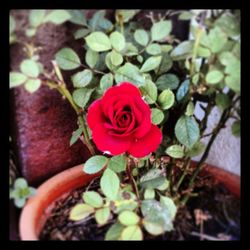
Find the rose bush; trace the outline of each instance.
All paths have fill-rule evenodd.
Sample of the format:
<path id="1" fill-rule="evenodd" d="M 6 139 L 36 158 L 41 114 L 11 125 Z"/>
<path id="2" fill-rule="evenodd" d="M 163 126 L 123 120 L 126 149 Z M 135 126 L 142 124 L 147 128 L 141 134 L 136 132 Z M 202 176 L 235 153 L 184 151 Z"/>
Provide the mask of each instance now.
<path id="1" fill-rule="evenodd" d="M 95 101 L 88 109 L 87 120 L 89 126 L 92 131 L 92 137 L 97 147 L 101 151 L 106 152 L 112 155 L 118 155 L 126 152 L 135 157 L 143 157 L 156 150 L 162 141 L 162 134 L 159 128 L 151 122 L 151 113 L 149 105 L 145 103 L 138 88 L 132 84 L 127 82 L 125 82 L 110 88 L 104 93 L 103 97 Z"/>

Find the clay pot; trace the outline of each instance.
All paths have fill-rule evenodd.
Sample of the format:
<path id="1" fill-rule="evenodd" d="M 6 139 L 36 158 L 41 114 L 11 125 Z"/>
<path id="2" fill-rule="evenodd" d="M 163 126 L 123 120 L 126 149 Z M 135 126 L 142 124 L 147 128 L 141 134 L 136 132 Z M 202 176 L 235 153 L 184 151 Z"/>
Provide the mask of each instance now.
<path id="1" fill-rule="evenodd" d="M 21 240 L 39 240 L 38 236 L 44 225 L 53 207 L 52 203 L 63 195 L 79 187 L 86 185 L 98 175 L 88 175 L 82 172 L 83 165 L 80 165 L 64 171 L 48 180 L 38 188 L 37 193 L 34 197 L 30 198 L 28 202 L 22 211 L 19 227 Z M 206 175 L 210 174 L 219 182 L 225 185 L 226 188 L 239 198 L 240 198 L 240 177 L 231 173 L 213 166 L 206 165 L 202 173 Z"/>

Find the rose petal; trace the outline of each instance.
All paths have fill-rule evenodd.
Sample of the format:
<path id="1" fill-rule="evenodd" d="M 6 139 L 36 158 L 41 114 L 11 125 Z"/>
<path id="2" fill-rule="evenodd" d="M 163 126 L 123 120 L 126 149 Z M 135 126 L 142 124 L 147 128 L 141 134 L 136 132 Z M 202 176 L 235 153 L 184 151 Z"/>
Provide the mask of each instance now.
<path id="1" fill-rule="evenodd" d="M 111 155 L 118 155 L 123 153 L 127 151 L 130 146 L 131 140 L 130 138 L 126 137 L 121 137 L 121 138 L 110 135 L 108 130 L 101 124 L 97 124 L 94 128 L 92 132 L 92 138 L 96 145 L 99 150 L 104 152 L 106 151 L 110 152 Z"/>
<path id="2" fill-rule="evenodd" d="M 146 156 L 157 149 L 160 144 L 162 140 L 162 133 L 160 129 L 155 125 L 152 124 L 151 127 L 150 131 L 143 137 L 139 139 L 138 139 L 131 143 L 131 146 L 128 151 L 131 155 L 137 158 L 145 157 Z"/>
<path id="3" fill-rule="evenodd" d="M 105 117 L 103 115 L 101 107 L 101 100 L 99 99 L 95 101 L 89 106 L 87 116 L 87 121 L 88 125 L 92 131 L 96 124 L 100 123 L 104 123 L 105 121 Z"/>

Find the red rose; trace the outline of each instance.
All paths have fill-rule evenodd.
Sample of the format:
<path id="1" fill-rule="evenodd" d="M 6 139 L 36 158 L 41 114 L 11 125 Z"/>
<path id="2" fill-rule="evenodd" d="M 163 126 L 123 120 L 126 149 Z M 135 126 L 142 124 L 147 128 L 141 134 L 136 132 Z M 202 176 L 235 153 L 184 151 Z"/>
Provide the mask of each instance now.
<path id="1" fill-rule="evenodd" d="M 151 114 L 150 107 L 144 101 L 140 93 L 139 89 L 130 83 L 125 82 L 110 88 L 105 92 L 103 97 L 97 100 L 90 105 L 87 116 L 87 122 L 92 132 L 92 137 L 97 147 L 100 151 L 107 152 L 113 155 L 118 155 L 127 152 L 136 158 L 143 157 L 156 150 L 161 142 L 162 140 L 162 134 L 159 128 L 151 122 Z"/>

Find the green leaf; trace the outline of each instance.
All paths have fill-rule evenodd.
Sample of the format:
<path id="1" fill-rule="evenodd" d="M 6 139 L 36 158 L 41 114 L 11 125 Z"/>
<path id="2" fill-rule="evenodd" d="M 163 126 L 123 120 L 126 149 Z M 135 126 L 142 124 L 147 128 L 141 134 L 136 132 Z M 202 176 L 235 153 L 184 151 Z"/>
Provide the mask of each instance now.
<path id="1" fill-rule="evenodd" d="M 197 85 L 199 80 L 200 75 L 198 74 L 200 73 L 197 73 L 193 75 L 192 79 L 192 83 L 195 85 Z"/>
<path id="2" fill-rule="evenodd" d="M 175 204 L 171 198 L 164 196 L 161 195 L 160 198 L 160 203 L 167 207 L 170 213 L 171 218 L 172 220 L 174 219 L 177 212 L 177 208 Z"/>
<path id="3" fill-rule="evenodd" d="M 23 178 L 20 177 L 16 179 L 14 184 L 14 188 L 17 189 L 23 189 L 28 187 L 28 185 L 27 181 Z"/>
<path id="4" fill-rule="evenodd" d="M 198 48 L 197 55 L 200 57 L 209 58 L 207 57 L 211 56 L 211 53 L 209 49 L 207 48 L 206 48 L 199 46 Z"/>
<path id="5" fill-rule="evenodd" d="M 143 46 L 146 46 L 148 43 L 149 42 L 149 38 L 148 34 L 145 30 L 141 29 L 137 29 L 134 34 L 134 38 L 137 43 Z"/>
<path id="6" fill-rule="evenodd" d="M 9 77 L 10 84 L 10 88 L 16 87 L 21 85 L 27 80 L 27 76 L 21 73 L 17 72 L 10 72 Z"/>
<path id="7" fill-rule="evenodd" d="M 173 49 L 170 55 L 173 59 L 174 60 L 183 60 L 187 58 L 192 56 L 193 46 L 194 45 L 192 41 L 185 41 L 181 43 Z"/>
<path id="8" fill-rule="evenodd" d="M 155 193 L 154 189 L 146 189 L 144 193 L 144 199 L 154 199 L 155 197 Z"/>
<path id="9" fill-rule="evenodd" d="M 75 131 L 74 131 L 70 140 L 70 146 L 71 146 L 78 140 L 81 135 L 83 131 L 83 129 L 84 128 L 80 127 Z"/>
<path id="10" fill-rule="evenodd" d="M 68 11 L 64 10 L 54 10 L 52 11 L 45 17 L 43 21 L 44 23 L 47 22 L 51 22 L 55 24 L 61 24 L 71 19 L 71 16 Z"/>
<path id="11" fill-rule="evenodd" d="M 108 166 L 108 168 L 112 170 L 117 173 L 118 173 L 122 172 L 126 170 L 126 156 L 124 155 L 119 155 L 117 156 L 113 156 L 110 160 Z"/>
<path id="12" fill-rule="evenodd" d="M 151 29 L 151 36 L 153 41 L 160 41 L 165 38 L 169 35 L 172 29 L 172 22 L 170 21 L 160 21 L 158 22 L 153 24 L 153 25 Z"/>
<path id="13" fill-rule="evenodd" d="M 78 204 L 73 207 L 73 208 L 70 212 L 69 216 L 70 220 L 77 221 L 82 220 L 86 218 L 90 215 L 95 211 L 93 207 L 86 204 Z"/>
<path id="14" fill-rule="evenodd" d="M 111 52 L 109 52 L 108 54 L 107 52 L 105 59 L 105 63 L 108 69 L 112 72 L 114 72 L 117 68 L 117 66 L 113 65 L 111 59 Z"/>
<path id="15" fill-rule="evenodd" d="M 119 214 L 118 219 L 120 223 L 126 226 L 129 226 L 138 224 L 139 220 L 140 220 L 139 216 L 135 213 L 131 211 L 124 211 Z"/>
<path id="16" fill-rule="evenodd" d="M 89 100 L 94 90 L 95 89 L 81 88 L 76 90 L 73 93 L 73 99 L 76 104 L 83 109 L 83 107 L 84 109 Z"/>
<path id="17" fill-rule="evenodd" d="M 195 108 L 193 103 L 194 102 L 190 101 L 187 106 L 186 108 L 185 115 L 190 116 L 192 116 L 194 112 L 194 108 Z"/>
<path id="18" fill-rule="evenodd" d="M 152 44 L 151 43 L 148 47 L 147 45 L 146 51 L 148 54 L 153 55 L 157 55 L 161 54 L 162 50 L 161 51 L 161 46 L 159 44 L 155 44 L 156 43 Z"/>
<path id="19" fill-rule="evenodd" d="M 188 148 L 190 148 L 196 143 L 199 138 L 200 133 L 199 131 L 199 127 L 197 123 L 193 117 L 191 117 L 184 115 L 179 118 L 175 126 L 175 133 L 176 137 L 180 143 L 184 145 Z"/>
<path id="20" fill-rule="evenodd" d="M 113 79 L 114 81 L 112 73 L 108 73 L 108 74 L 103 75 L 100 81 L 100 86 L 103 91 L 107 90 L 107 89 L 113 85 Z"/>
<path id="21" fill-rule="evenodd" d="M 166 153 L 170 156 L 174 158 L 182 158 L 184 155 L 184 151 L 183 147 L 182 147 L 179 145 L 173 145 L 171 146 L 166 149 Z"/>
<path id="22" fill-rule="evenodd" d="M 240 125 L 240 121 L 235 121 L 232 125 L 231 130 L 233 135 L 237 137 L 241 136 L 240 135 L 240 127 L 241 129 Z"/>
<path id="23" fill-rule="evenodd" d="M 227 37 L 225 33 L 217 26 L 216 26 L 212 29 L 211 29 L 208 35 L 208 41 L 209 47 L 213 53 L 217 53 L 221 51 L 225 45 L 227 41 Z"/>
<path id="24" fill-rule="evenodd" d="M 116 223 L 112 225 L 108 230 L 105 236 L 105 240 L 117 240 L 119 239 L 124 228 L 124 226 L 119 223 Z"/>
<path id="25" fill-rule="evenodd" d="M 99 58 L 99 54 L 96 52 L 89 49 L 88 49 L 85 56 L 85 60 L 87 64 L 90 68 L 94 68 Z"/>
<path id="26" fill-rule="evenodd" d="M 116 15 L 115 13 L 116 20 L 118 23 L 121 17 L 124 23 L 125 23 L 132 19 L 139 11 L 140 10 L 120 9 L 118 10 L 116 10 Z"/>
<path id="27" fill-rule="evenodd" d="M 106 197 L 112 200 L 116 200 L 118 194 L 120 183 L 120 181 L 116 173 L 110 169 L 108 167 L 104 172 L 103 176 L 101 178 L 100 184 L 102 192 L 103 192 Z"/>
<path id="28" fill-rule="evenodd" d="M 144 59 L 142 59 L 144 58 L 140 55 L 137 56 L 137 61 L 140 63 L 142 63 Z"/>
<path id="29" fill-rule="evenodd" d="M 78 68 L 81 64 L 80 59 L 76 53 L 75 52 L 75 51 L 70 48 L 64 48 L 57 52 L 55 56 L 57 64 L 58 64 L 61 69 L 66 70 L 70 70 Z"/>
<path id="30" fill-rule="evenodd" d="M 194 15 L 190 12 L 188 11 L 184 11 L 179 15 L 178 19 L 181 20 L 190 20 L 193 16 Z"/>
<path id="31" fill-rule="evenodd" d="M 103 206 L 103 199 L 100 195 L 100 194 L 94 191 L 87 191 L 83 193 L 83 199 L 85 203 L 95 208 L 99 208 Z"/>
<path id="32" fill-rule="evenodd" d="M 111 62 L 114 66 L 118 66 L 122 64 L 123 60 L 123 58 L 121 54 L 113 50 L 111 53 L 110 57 L 111 61 Z"/>
<path id="33" fill-rule="evenodd" d="M 24 86 L 25 88 L 29 93 L 33 93 L 38 90 L 41 85 L 41 80 L 39 79 L 29 79 L 25 82 Z"/>
<path id="34" fill-rule="evenodd" d="M 168 44 L 163 44 L 165 45 L 161 45 L 161 49 L 163 53 L 164 52 L 166 55 L 168 51 L 169 53 L 173 48 L 173 46 Z"/>
<path id="35" fill-rule="evenodd" d="M 158 100 L 157 101 L 162 108 L 162 109 L 166 110 L 171 108 L 174 104 L 175 98 L 174 93 L 169 89 L 164 90 L 158 97 Z"/>
<path id="36" fill-rule="evenodd" d="M 166 191 L 164 190 L 168 189 L 169 185 L 169 182 L 166 178 L 164 182 L 164 183 L 156 188 L 157 189 L 161 191 Z"/>
<path id="37" fill-rule="evenodd" d="M 231 100 L 230 99 L 226 94 L 222 93 L 218 93 L 216 96 L 215 101 L 217 106 L 222 110 L 223 110 L 229 107 L 231 103 Z"/>
<path id="38" fill-rule="evenodd" d="M 171 89 L 172 90 L 177 88 L 179 84 L 179 80 L 177 76 L 173 74 L 165 74 L 161 76 L 157 79 L 156 84 L 158 89 L 161 90 Z"/>
<path id="39" fill-rule="evenodd" d="M 164 229 L 162 225 L 155 223 L 150 222 L 146 220 L 143 220 L 143 223 L 144 227 L 149 234 L 156 236 L 164 233 Z"/>
<path id="40" fill-rule="evenodd" d="M 173 62 L 169 54 L 167 53 L 163 53 L 162 58 L 162 60 L 160 64 L 158 69 L 156 70 L 157 74 L 158 75 L 162 75 L 162 74 L 167 72 L 168 71 L 172 68 Z"/>
<path id="41" fill-rule="evenodd" d="M 105 33 L 98 31 L 92 33 L 85 38 L 86 42 L 89 47 L 90 48 L 94 51 L 98 52 L 107 51 L 111 49 L 111 43 L 109 38 Z"/>
<path id="42" fill-rule="evenodd" d="M 160 65 L 162 58 L 162 56 L 153 56 L 149 58 L 145 61 L 140 70 L 140 72 L 147 72 L 155 69 Z"/>
<path id="43" fill-rule="evenodd" d="M 143 235 L 141 230 L 139 226 L 137 225 L 131 225 L 133 226 L 129 226 L 125 228 L 122 232 L 121 237 L 122 240 L 126 240 L 126 241 L 130 240 L 137 241 L 143 240 Z"/>
<path id="44" fill-rule="evenodd" d="M 186 156 L 191 157 L 197 156 L 204 152 L 205 148 L 205 145 L 201 142 L 197 141 L 199 142 L 197 142 L 187 151 Z"/>
<path id="45" fill-rule="evenodd" d="M 83 29 L 78 29 L 74 34 L 74 38 L 77 39 L 83 38 L 88 34 L 90 33 L 90 30 L 88 29 L 81 28 Z"/>
<path id="46" fill-rule="evenodd" d="M 186 80 L 182 83 L 177 91 L 176 96 L 176 98 L 178 102 L 182 100 L 186 95 L 188 93 L 190 81 L 188 79 Z"/>
<path id="47" fill-rule="evenodd" d="M 83 168 L 83 172 L 87 173 L 88 174 L 93 174 L 97 173 L 105 167 L 108 162 L 108 158 L 107 158 L 104 156 L 97 155 L 88 159 L 85 163 Z"/>
<path id="48" fill-rule="evenodd" d="M 226 76 L 225 81 L 226 85 L 230 88 L 236 92 L 240 92 L 240 76 L 234 75 L 228 75 L 230 76 Z"/>
<path id="49" fill-rule="evenodd" d="M 39 69 L 38 64 L 34 61 L 30 59 L 27 59 L 23 60 L 20 66 L 21 72 L 26 75 L 30 77 L 36 78 L 37 76 L 38 78 L 39 73 Z"/>
<path id="50" fill-rule="evenodd" d="M 10 15 L 9 18 L 9 35 L 11 35 L 14 31 L 16 27 L 16 23 L 14 18 L 12 18 L 14 17 Z"/>
<path id="51" fill-rule="evenodd" d="M 29 21 L 31 26 L 33 27 L 37 27 L 42 24 L 45 17 L 46 12 L 44 12 L 46 11 L 42 9 L 38 9 L 36 10 L 31 10 L 29 16 Z"/>
<path id="52" fill-rule="evenodd" d="M 20 208 L 24 207 L 26 200 L 26 198 L 17 198 L 19 199 L 15 199 L 14 202 L 15 206 L 19 208 Z"/>
<path id="53" fill-rule="evenodd" d="M 31 37 L 33 37 L 36 33 L 37 29 L 36 31 L 36 28 L 32 28 L 25 30 L 25 32 L 26 36 Z"/>
<path id="54" fill-rule="evenodd" d="M 158 225 L 158 229 L 160 227 L 162 227 L 164 231 L 171 231 L 173 228 L 171 213 L 169 209 L 166 206 L 159 202 L 155 200 L 151 200 L 150 199 L 146 200 L 143 200 L 141 206 L 141 210 L 144 217 L 144 222 L 149 222 Z M 162 230 L 157 230 L 157 232 L 161 231 Z"/>
<path id="55" fill-rule="evenodd" d="M 115 80 L 118 85 L 121 82 L 130 82 L 136 86 L 139 87 L 145 84 L 145 81 L 138 68 L 134 65 L 130 63 L 127 63 L 121 67 L 116 71 L 115 76 Z"/>
<path id="56" fill-rule="evenodd" d="M 158 169 L 152 169 L 150 170 L 140 178 L 140 184 L 142 188 L 153 189 L 158 187 L 164 183 L 165 179 L 165 178 L 162 174 L 162 172 Z"/>
<path id="57" fill-rule="evenodd" d="M 85 15 L 81 10 L 74 10 L 72 9 L 67 11 L 70 13 L 71 17 L 70 22 L 74 23 L 75 24 L 86 26 L 87 26 L 87 23 Z"/>
<path id="58" fill-rule="evenodd" d="M 136 47 L 131 43 L 126 43 L 126 46 L 123 52 L 122 53 L 127 56 L 133 56 L 138 55 L 139 52 L 138 51 L 137 47 Z"/>
<path id="59" fill-rule="evenodd" d="M 151 120 L 153 124 L 158 125 L 164 120 L 164 114 L 160 109 L 156 108 L 152 108 L 151 111 Z"/>
<path id="60" fill-rule="evenodd" d="M 155 102 L 157 98 L 157 88 L 155 84 L 150 80 L 146 80 L 145 83 L 145 85 L 141 86 L 140 89 L 142 94 L 145 98 L 145 99 L 148 104 L 152 104 L 155 103 Z"/>
<path id="61" fill-rule="evenodd" d="M 110 37 L 110 41 L 113 48 L 118 51 L 122 51 L 125 47 L 125 43 L 126 44 L 124 35 L 117 31 L 115 31 L 111 33 Z"/>
<path id="62" fill-rule="evenodd" d="M 71 77 L 71 79 L 75 88 L 81 88 L 87 86 L 91 81 L 93 77 L 93 74 L 91 70 L 86 69 L 82 71 L 75 74 Z"/>
<path id="63" fill-rule="evenodd" d="M 98 209 L 95 213 L 95 217 L 96 221 L 99 225 L 103 225 L 107 223 L 110 216 L 110 211 L 109 207 L 103 207 L 105 208 Z"/>
<path id="64" fill-rule="evenodd" d="M 206 76 L 206 82 L 209 84 L 216 84 L 220 82 L 223 78 L 223 73 L 217 70 L 213 70 L 209 72 L 208 72 Z"/>

